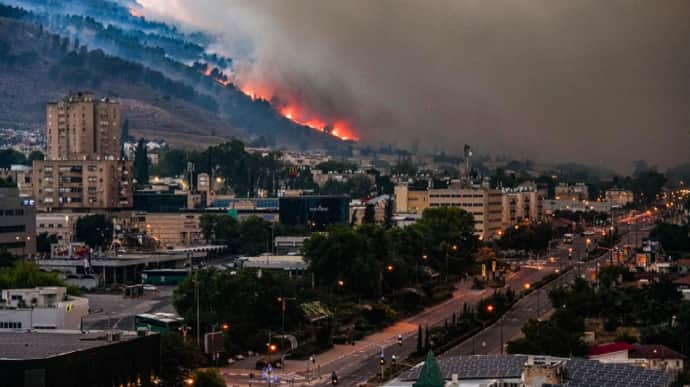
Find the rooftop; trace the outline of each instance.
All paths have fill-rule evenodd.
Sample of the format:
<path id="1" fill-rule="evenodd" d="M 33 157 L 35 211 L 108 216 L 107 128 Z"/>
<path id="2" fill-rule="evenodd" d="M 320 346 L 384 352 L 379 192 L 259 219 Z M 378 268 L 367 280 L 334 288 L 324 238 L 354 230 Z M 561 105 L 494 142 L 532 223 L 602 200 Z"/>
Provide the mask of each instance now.
<path id="1" fill-rule="evenodd" d="M 659 371 L 651 370 L 636 366 L 624 364 L 601 363 L 595 360 L 542 357 L 565 363 L 566 381 L 556 386 L 581 387 L 608 386 L 628 386 L 667 387 L 673 382 L 673 375 Z M 457 374 L 462 386 L 467 385 L 474 385 L 481 380 L 520 379 L 526 364 L 530 357 L 526 355 L 481 355 L 477 356 L 462 356 L 439 359 L 438 363 L 445 380 L 451 380 L 453 374 Z M 410 386 L 418 377 L 422 368 L 420 364 L 386 385 L 393 386 Z"/>
<path id="2" fill-rule="evenodd" d="M 589 356 L 596 356 L 623 351 L 633 350 L 634 346 L 625 342 L 614 342 L 616 343 L 611 343 L 595 346 L 590 349 Z"/>
<path id="3" fill-rule="evenodd" d="M 107 340 L 108 333 L 103 331 L 83 333 L 79 331 L 51 331 L 51 333 L 31 331 L 0 330 L 0 360 L 23 360 L 40 359 L 59 356 L 78 351 L 110 345 L 115 342 Z M 129 332 L 121 334 L 120 341 L 124 341 L 136 339 L 137 335 Z"/>

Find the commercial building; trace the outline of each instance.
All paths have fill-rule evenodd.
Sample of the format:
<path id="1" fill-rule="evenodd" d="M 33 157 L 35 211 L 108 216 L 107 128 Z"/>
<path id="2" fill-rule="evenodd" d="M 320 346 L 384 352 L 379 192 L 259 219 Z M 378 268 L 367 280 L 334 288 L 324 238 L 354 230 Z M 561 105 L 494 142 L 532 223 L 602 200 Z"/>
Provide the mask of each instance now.
<path id="1" fill-rule="evenodd" d="M 36 225 L 35 204 L 34 200 L 20 197 L 18 188 L 4 187 L 0 189 L 0 249 L 6 249 L 11 253 L 18 256 L 33 256 L 36 252 Z"/>
<path id="2" fill-rule="evenodd" d="M 76 330 L 81 329 L 81 319 L 89 314 L 89 303 L 88 298 L 67 296 L 66 287 L 39 287 L 37 288 L 13 289 L 5 289 L 1 291 L 0 310 L 0 329 L 65 329 Z"/>
<path id="3" fill-rule="evenodd" d="M 68 96 L 58 101 L 47 103 L 46 131 L 47 147 L 46 160 L 34 161 L 32 176 L 33 193 L 39 209 L 49 211 L 68 209 L 104 209 L 127 208 L 132 207 L 132 162 L 125 160 L 119 160 L 120 150 L 120 108 L 119 103 L 106 99 L 98 99 L 91 93 L 79 92 Z"/>
<path id="4" fill-rule="evenodd" d="M 613 188 L 605 191 L 605 199 L 613 205 L 616 206 L 624 206 L 634 201 L 634 195 L 632 191 L 617 188 Z"/>
<path id="5" fill-rule="evenodd" d="M 151 333 L 141 336 L 134 332 L 106 332 L 56 331 L 52 332 L 40 331 L 6 331 L 0 331 L 0 373 L 2 377 L 0 385 L 16 387 L 109 386 L 150 386 L 159 385 L 160 363 L 160 335 Z"/>
<path id="6" fill-rule="evenodd" d="M 410 190 L 407 184 L 395 186 L 395 202 L 398 213 L 404 213 L 421 214 L 426 207 L 458 207 L 472 214 L 475 221 L 476 235 L 484 240 L 497 236 L 502 227 L 503 215 L 503 191 L 482 187 L 465 187 L 459 184 L 452 184 L 449 188 L 421 190 L 417 191 Z"/>
<path id="7" fill-rule="evenodd" d="M 577 183 L 574 185 L 569 185 L 566 183 L 559 183 L 555 188 L 555 200 L 572 200 L 576 201 L 587 200 L 589 196 L 588 186 L 584 183 Z"/>
<path id="8" fill-rule="evenodd" d="M 624 364 L 607 364 L 592 360 L 573 358 L 559 358 L 547 356 L 509 355 L 476 355 L 468 356 L 450 357 L 436 361 L 428 356 L 426 361 L 417 365 L 384 385 L 388 387 L 433 386 L 460 387 L 505 387 L 580 386 L 634 386 L 665 387 L 670 386 L 674 379 L 673 374 Z M 439 375 L 434 369 L 441 370 Z"/>
<path id="9" fill-rule="evenodd" d="M 11 165 L 10 168 L 4 169 L 0 169 L 0 178 L 6 181 L 15 183 L 19 191 L 19 196 L 24 197 L 30 197 L 33 195 L 32 172 L 31 166 L 23 165 Z"/>
<path id="10" fill-rule="evenodd" d="M 276 236 L 274 239 L 274 251 L 277 255 L 293 253 L 299 253 L 301 250 L 305 240 L 310 237 L 304 236 Z"/>
<path id="11" fill-rule="evenodd" d="M 281 224 L 294 225 L 306 225 L 313 231 L 324 231 L 329 225 L 338 224 L 347 225 L 349 221 L 349 197 L 333 195 L 335 196 L 313 196 L 283 197 L 279 198 L 279 217 Z"/>

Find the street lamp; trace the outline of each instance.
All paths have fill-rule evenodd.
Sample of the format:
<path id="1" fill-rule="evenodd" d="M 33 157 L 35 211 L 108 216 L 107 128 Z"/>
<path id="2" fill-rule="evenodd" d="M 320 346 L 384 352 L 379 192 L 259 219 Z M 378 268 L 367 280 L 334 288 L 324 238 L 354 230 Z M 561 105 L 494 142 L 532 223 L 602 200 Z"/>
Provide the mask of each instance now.
<path id="1" fill-rule="evenodd" d="M 527 290 L 529 290 L 531 288 L 531 284 L 529 283 L 525 283 L 524 285 L 524 289 Z"/>
<path id="2" fill-rule="evenodd" d="M 503 344 L 504 340 L 503 335 L 503 316 L 499 316 L 498 322 L 500 330 L 500 352 L 502 355 L 504 350 L 503 348 Z M 492 313 L 493 313 L 494 309 L 493 305 L 489 304 L 486 308 L 487 312 Z"/>

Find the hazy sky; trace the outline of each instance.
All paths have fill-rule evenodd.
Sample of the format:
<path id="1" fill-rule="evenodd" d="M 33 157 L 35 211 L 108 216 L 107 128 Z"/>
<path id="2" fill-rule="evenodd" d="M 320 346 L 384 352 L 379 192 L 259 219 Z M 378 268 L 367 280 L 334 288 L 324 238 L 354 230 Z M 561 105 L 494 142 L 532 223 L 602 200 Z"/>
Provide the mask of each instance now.
<path id="1" fill-rule="evenodd" d="M 183 24 L 217 33 L 219 50 L 248 61 L 238 68 L 240 81 L 268 85 L 284 98 L 291 98 L 327 117 L 348 117 L 358 129 L 358 136 L 367 143 L 390 142 L 402 145 L 418 144 L 420 149 L 460 151 L 466 142 L 481 152 L 502 153 L 539 160 L 582 161 L 626 171 L 631 167 L 631 160 L 645 158 L 664 167 L 690 159 L 690 0 L 376 0 L 203 0 L 139 0 L 151 16 L 174 19 Z"/>

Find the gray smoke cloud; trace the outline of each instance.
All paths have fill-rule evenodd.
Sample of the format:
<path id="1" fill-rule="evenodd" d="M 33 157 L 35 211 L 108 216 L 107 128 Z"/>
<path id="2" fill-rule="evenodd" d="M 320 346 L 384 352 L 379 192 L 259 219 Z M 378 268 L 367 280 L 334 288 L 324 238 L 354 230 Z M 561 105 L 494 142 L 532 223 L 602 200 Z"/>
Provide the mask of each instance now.
<path id="1" fill-rule="evenodd" d="M 205 0 L 138 0 L 150 16 L 169 19 L 218 34 L 218 48 L 246 59 L 237 74 L 239 82 L 267 85 L 284 100 L 298 99 L 302 105 L 330 119 L 348 118 L 356 128 L 360 139 L 366 143 L 418 144 L 421 149 L 450 151 L 460 154 L 465 142 L 482 152 L 501 153 L 543 161 L 581 161 L 626 171 L 635 159 L 646 159 L 665 167 L 688 159 L 690 129 L 690 2 L 683 0 L 650 1 L 646 0 L 360 0 L 338 1 L 296 0 Z"/>

